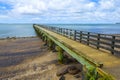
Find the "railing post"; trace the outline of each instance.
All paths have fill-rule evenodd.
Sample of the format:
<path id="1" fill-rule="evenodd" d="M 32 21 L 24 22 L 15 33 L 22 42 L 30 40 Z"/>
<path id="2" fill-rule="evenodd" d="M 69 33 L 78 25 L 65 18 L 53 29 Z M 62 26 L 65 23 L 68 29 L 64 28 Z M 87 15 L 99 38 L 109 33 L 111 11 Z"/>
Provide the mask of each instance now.
<path id="1" fill-rule="evenodd" d="M 56 30 L 55 27 L 52 28 L 54 29 L 53 32 L 57 31 Z"/>
<path id="2" fill-rule="evenodd" d="M 89 45 L 89 42 L 90 32 L 88 32 L 87 39 L 87 45 Z"/>
<path id="3" fill-rule="evenodd" d="M 63 34 L 65 37 L 65 28 L 63 28 Z"/>
<path id="4" fill-rule="evenodd" d="M 73 37 L 74 35 L 74 40 L 76 40 L 76 30 L 74 30 L 74 34 Z"/>
<path id="5" fill-rule="evenodd" d="M 82 31 L 80 31 L 80 42 L 82 42 Z"/>
<path id="6" fill-rule="evenodd" d="M 56 32 L 56 26 L 55 28 L 55 34 Z"/>
<path id="7" fill-rule="evenodd" d="M 99 49 L 100 41 L 100 34 L 98 34 L 97 39 L 97 49 Z"/>
<path id="8" fill-rule="evenodd" d="M 63 36 L 63 31 L 64 31 L 62 27 L 62 31 L 61 29 L 62 33 Z"/>
<path id="9" fill-rule="evenodd" d="M 62 28 L 60 28 L 60 33 L 62 36 Z"/>
<path id="10" fill-rule="evenodd" d="M 70 28 L 68 31 L 68 38 L 70 38 Z"/>
<path id="11" fill-rule="evenodd" d="M 56 28 L 56 34 L 58 31 L 56 26 Z"/>
<path id="12" fill-rule="evenodd" d="M 111 53 L 114 54 L 114 50 L 113 52 L 114 48 L 115 42 L 115 36 L 112 36 L 112 42 L 110 43 L 112 43 L 111 47 L 112 49 Z"/>
<path id="13" fill-rule="evenodd" d="M 66 29 L 66 35 L 68 38 L 68 29 Z"/>
<path id="14" fill-rule="evenodd" d="M 59 35 L 59 28 L 57 26 L 57 32 Z"/>
<path id="15" fill-rule="evenodd" d="M 59 28 L 59 34 L 61 34 L 61 28 Z"/>
<path id="16" fill-rule="evenodd" d="M 66 35 L 66 27 L 65 29 L 65 37 Z"/>
<path id="17" fill-rule="evenodd" d="M 71 38 L 72 33 L 71 35 L 72 31 L 70 28 L 70 40 Z"/>

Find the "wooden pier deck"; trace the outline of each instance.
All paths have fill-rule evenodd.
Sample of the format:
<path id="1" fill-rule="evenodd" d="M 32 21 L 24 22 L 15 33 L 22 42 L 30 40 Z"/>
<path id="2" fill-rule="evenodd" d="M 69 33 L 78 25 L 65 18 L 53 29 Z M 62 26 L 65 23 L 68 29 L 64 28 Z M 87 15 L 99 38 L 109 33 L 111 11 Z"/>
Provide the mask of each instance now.
<path id="1" fill-rule="evenodd" d="M 44 32 L 48 34 L 63 44 L 67 44 L 66 45 L 71 47 L 73 50 L 78 52 L 80 54 L 78 55 L 83 55 L 92 62 L 93 61 L 95 63 L 99 64 L 103 64 L 103 67 L 101 69 L 109 74 L 113 75 L 116 79 L 116 80 L 120 80 L 120 57 L 117 57 L 112 54 L 108 53 L 104 51 L 99 50 L 86 45 L 80 43 L 76 41 L 70 39 L 61 35 L 51 31 L 43 28 L 39 26 L 35 25 L 35 26 Z"/>

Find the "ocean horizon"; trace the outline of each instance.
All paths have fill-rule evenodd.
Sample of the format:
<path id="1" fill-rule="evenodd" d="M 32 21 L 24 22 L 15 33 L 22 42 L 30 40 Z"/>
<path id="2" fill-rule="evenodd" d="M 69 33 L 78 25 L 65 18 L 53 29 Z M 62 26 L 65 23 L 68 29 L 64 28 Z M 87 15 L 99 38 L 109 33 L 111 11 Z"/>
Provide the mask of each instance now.
<path id="1" fill-rule="evenodd" d="M 45 25 L 54 27 L 58 27 L 71 29 L 83 31 L 98 33 L 103 34 L 120 34 L 120 24 L 43 24 Z M 36 36 L 36 34 L 33 27 L 33 24 L 29 23 L 25 23 L 21 24 L 15 23 L 9 24 L 11 23 L 5 24 L 6 23 L 1 23 L 0 26 L 0 38 L 13 37 L 25 37 Z"/>

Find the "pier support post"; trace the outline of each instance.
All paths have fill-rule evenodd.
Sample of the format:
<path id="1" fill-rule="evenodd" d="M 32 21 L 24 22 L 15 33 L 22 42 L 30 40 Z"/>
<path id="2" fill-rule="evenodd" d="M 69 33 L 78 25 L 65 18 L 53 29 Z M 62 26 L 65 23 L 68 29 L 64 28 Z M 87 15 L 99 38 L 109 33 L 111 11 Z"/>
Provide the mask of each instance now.
<path id="1" fill-rule="evenodd" d="M 96 68 L 92 67 L 86 68 L 85 64 L 83 67 L 82 76 L 82 80 L 97 80 L 98 78 L 98 74 L 96 70 Z"/>
<path id="2" fill-rule="evenodd" d="M 47 43 L 49 44 L 47 44 L 49 48 L 49 50 L 54 50 L 54 45 L 55 45 L 53 41 L 48 38 L 47 39 Z"/>
<path id="3" fill-rule="evenodd" d="M 48 44 L 47 39 L 48 39 L 46 35 L 44 40 L 45 42 L 44 46 L 47 46 Z"/>
<path id="4" fill-rule="evenodd" d="M 56 46 L 56 50 L 58 51 L 58 61 L 61 63 L 63 63 L 63 56 L 64 58 L 63 54 L 64 50 L 62 48 L 58 46 Z"/>
<path id="5" fill-rule="evenodd" d="M 42 41 L 44 42 L 46 37 L 43 33 L 42 36 Z"/>
<path id="6" fill-rule="evenodd" d="M 43 33 L 41 32 L 40 31 L 38 35 L 41 35 L 39 36 L 42 40 Z"/>

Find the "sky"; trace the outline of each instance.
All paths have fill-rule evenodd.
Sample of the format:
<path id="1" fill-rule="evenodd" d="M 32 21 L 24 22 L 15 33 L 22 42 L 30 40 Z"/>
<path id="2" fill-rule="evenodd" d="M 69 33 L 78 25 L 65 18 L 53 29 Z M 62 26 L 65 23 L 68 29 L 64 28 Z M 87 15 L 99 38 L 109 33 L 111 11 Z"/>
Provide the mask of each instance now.
<path id="1" fill-rule="evenodd" d="M 0 23 L 113 23 L 120 22 L 120 0 L 0 0 Z"/>

